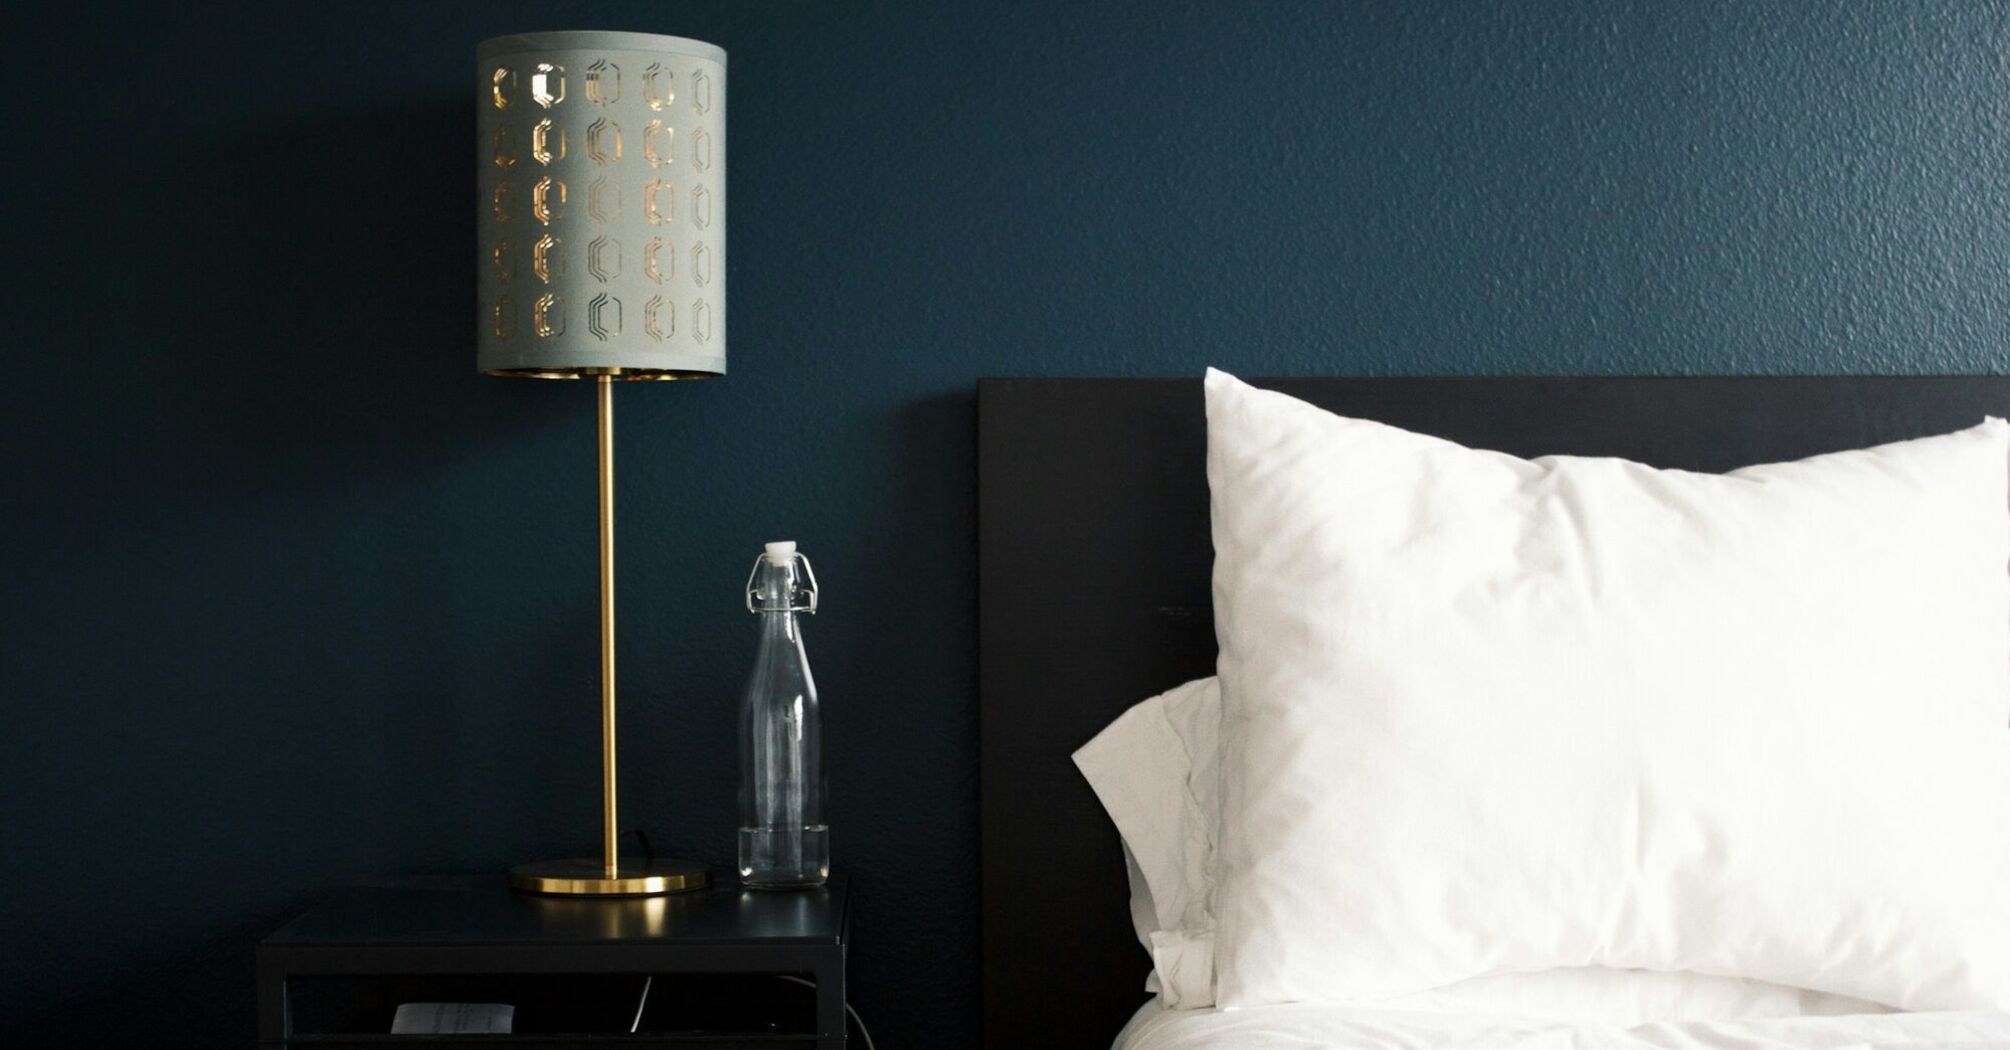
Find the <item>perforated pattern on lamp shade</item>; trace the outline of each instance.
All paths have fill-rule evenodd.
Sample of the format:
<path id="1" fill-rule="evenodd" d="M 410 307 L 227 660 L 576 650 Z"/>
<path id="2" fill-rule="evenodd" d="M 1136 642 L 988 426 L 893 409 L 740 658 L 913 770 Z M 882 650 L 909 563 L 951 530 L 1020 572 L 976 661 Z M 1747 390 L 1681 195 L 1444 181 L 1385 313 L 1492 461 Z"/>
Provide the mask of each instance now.
<path id="1" fill-rule="evenodd" d="M 630 379 L 724 374 L 726 366 L 725 171 L 726 52 L 712 45 L 678 37 L 613 32 L 555 32 L 493 38 L 479 45 L 477 69 L 478 368 L 495 373 L 566 376 L 612 371 Z"/>

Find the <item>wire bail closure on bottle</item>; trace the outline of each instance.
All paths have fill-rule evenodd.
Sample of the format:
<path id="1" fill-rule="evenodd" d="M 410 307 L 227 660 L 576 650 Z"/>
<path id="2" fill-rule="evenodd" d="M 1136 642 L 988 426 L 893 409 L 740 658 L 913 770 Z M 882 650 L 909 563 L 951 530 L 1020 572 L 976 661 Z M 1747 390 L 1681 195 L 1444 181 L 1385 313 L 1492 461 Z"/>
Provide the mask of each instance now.
<path id="1" fill-rule="evenodd" d="M 778 611 L 804 612 L 812 614 L 816 613 L 818 588 L 813 570 L 806 556 L 798 553 L 791 556 L 787 566 L 776 565 L 764 555 L 757 557 L 746 584 L 746 608 L 751 613 Z M 758 582 L 764 567 L 774 571 L 790 571 L 790 583 L 786 604 L 770 604 L 772 600 L 762 594 Z M 800 565 L 800 575 L 793 570 Z"/>

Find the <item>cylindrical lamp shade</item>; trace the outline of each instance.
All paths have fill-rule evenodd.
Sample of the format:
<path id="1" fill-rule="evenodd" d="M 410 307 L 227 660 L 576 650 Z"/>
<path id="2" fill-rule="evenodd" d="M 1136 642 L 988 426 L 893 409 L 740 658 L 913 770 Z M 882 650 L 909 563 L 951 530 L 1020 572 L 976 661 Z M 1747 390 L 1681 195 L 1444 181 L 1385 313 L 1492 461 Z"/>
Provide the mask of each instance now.
<path id="1" fill-rule="evenodd" d="M 553 32 L 493 38 L 478 47 L 478 368 L 487 373 L 559 378 L 606 374 L 631 379 L 671 379 L 723 374 L 726 369 L 726 53 L 716 46 L 684 38 L 621 32 Z"/>

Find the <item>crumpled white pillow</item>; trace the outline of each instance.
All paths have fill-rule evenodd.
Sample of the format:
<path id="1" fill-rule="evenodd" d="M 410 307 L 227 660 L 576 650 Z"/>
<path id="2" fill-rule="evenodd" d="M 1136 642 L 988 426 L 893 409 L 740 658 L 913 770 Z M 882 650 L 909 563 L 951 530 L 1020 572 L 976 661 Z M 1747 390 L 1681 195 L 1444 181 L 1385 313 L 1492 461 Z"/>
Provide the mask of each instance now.
<path id="1" fill-rule="evenodd" d="M 1206 382 L 1223 731 L 1215 938 L 1218 1003 L 1232 1007 L 1293 1000 L 1376 1002 L 1481 975 L 1587 965 L 1747 976 L 1917 1009 L 2010 1009 L 2010 540 L 2009 429 L 2000 419 L 1954 434 L 1710 476 L 1572 456 L 1528 461 L 1336 415 L 1211 371 Z"/>
<path id="2" fill-rule="evenodd" d="M 1172 1009 L 1202 1008 L 1214 1005 L 1212 886 L 1213 836 L 1211 826 L 1219 795 L 1220 688 L 1213 676 L 1183 684 L 1132 706 L 1074 754 L 1074 760 L 1105 806 L 1123 839 L 1134 929 L 1154 964 L 1144 987 Z M 1653 1022 L 1882 1013 L 1890 1008 L 1860 1000 L 1740 978 L 1593 967 L 1568 967 L 1534 973 L 1481 977 L 1393 1000 L 1390 1007 L 1437 1011 L 1505 1013 L 1628 1027 Z"/>
<path id="3" fill-rule="evenodd" d="M 1213 920 L 1209 907 L 1212 855 L 1211 815 L 1218 770 L 1219 693 L 1211 678 L 1184 685 L 1132 706 L 1072 756 L 1119 829 L 1131 875 L 1133 928 L 1154 962 L 1146 990 L 1158 992 L 1169 1007 L 1186 1008 L 1213 1004 L 1212 940 Z"/>

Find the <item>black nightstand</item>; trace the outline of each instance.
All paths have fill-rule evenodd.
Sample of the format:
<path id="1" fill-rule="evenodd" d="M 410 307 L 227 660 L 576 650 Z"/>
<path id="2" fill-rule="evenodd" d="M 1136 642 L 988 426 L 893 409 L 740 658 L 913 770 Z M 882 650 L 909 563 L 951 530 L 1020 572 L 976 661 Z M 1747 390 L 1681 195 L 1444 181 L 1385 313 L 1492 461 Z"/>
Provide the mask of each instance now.
<path id="1" fill-rule="evenodd" d="M 512 893 L 498 875 L 391 880 L 340 891 L 263 940 L 256 953 L 261 1047 L 372 1047 L 420 1041 L 477 1042 L 544 1048 L 610 1045 L 837 1050 L 845 1046 L 845 962 L 849 939 L 848 885 L 841 877 L 815 891 L 753 892 L 734 886 L 665 897 L 612 899 L 538 897 Z M 516 1008 L 513 1035 L 390 1036 L 395 1008 L 405 1002 L 509 1003 Z"/>

